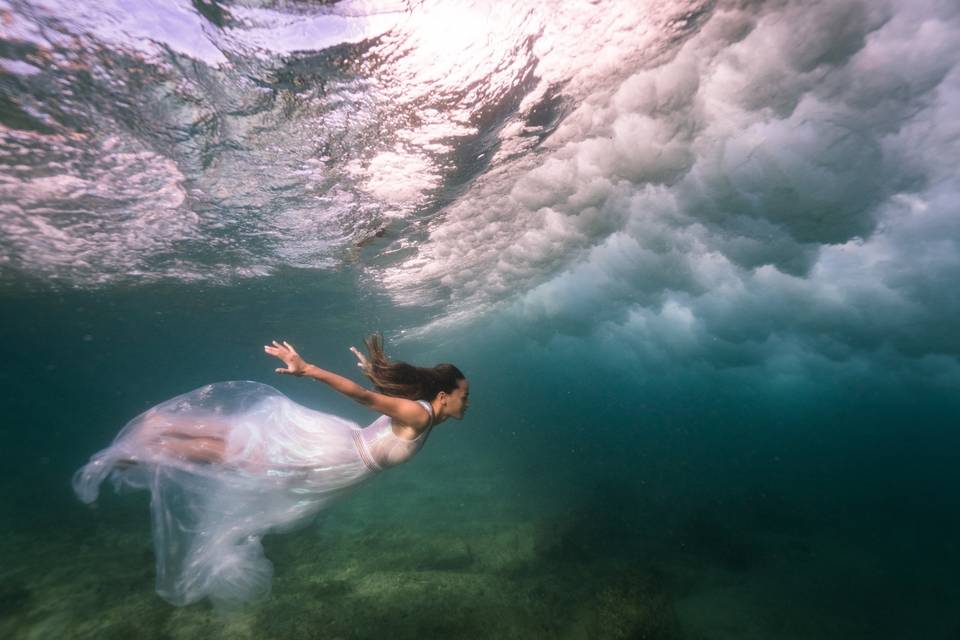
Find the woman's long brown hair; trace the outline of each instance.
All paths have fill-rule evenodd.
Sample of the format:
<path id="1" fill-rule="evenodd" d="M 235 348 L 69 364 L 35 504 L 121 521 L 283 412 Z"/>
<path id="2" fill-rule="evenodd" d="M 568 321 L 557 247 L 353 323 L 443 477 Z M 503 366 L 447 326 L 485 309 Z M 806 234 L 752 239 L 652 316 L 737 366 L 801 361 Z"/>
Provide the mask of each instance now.
<path id="1" fill-rule="evenodd" d="M 414 400 L 432 400 L 441 392 L 451 393 L 465 377 L 456 366 L 446 363 L 430 368 L 419 367 L 400 361 L 391 361 L 384 353 L 382 334 L 377 333 L 369 336 L 364 341 L 368 353 L 369 369 L 363 373 L 371 380 L 378 391 L 386 395 Z"/>

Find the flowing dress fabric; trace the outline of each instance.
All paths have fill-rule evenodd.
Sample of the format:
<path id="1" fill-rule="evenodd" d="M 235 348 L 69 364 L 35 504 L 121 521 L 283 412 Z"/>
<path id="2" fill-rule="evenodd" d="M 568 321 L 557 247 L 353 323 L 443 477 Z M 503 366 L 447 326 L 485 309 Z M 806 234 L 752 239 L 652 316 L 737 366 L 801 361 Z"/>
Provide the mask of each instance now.
<path id="1" fill-rule="evenodd" d="M 273 570 L 271 562 L 264 556 L 260 540 L 265 533 L 289 530 L 308 522 L 323 508 L 382 469 L 407 460 L 421 448 L 431 427 L 415 440 L 405 440 L 393 434 L 390 418 L 384 415 L 364 430 L 351 421 L 300 406 L 272 387 L 248 380 L 211 384 L 159 404 L 126 424 L 111 446 L 95 455 L 74 475 L 73 486 L 80 499 L 90 503 L 97 499 L 100 484 L 109 477 L 117 489 L 148 489 L 151 493 L 151 517 L 157 569 L 157 593 L 173 604 L 184 605 L 209 597 L 216 606 L 231 606 L 269 594 Z M 193 437 L 221 443 L 225 452 L 221 462 L 198 462 L 176 453 L 176 441 L 199 442 Z"/>

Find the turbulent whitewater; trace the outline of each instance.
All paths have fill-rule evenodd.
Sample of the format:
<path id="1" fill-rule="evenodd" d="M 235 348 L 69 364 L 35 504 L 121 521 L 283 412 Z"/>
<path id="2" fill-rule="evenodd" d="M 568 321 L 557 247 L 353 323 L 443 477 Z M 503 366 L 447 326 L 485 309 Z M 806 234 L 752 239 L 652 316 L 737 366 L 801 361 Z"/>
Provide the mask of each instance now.
<path id="1" fill-rule="evenodd" d="M 946 328 L 960 307 L 952 282 L 960 278 L 956 118 L 960 89 L 957 8 L 943 2 L 607 2 L 238 3 L 192 2 L 5 2 L 3 6 L 2 163 L 0 170 L 0 276 L 4 282 L 92 288 L 170 280 L 227 285 L 289 267 L 319 271 L 357 270 L 360 286 L 430 311 L 430 319 L 456 325 L 495 309 L 512 324 L 627 341 L 648 358 L 699 357 L 724 366 L 817 354 L 836 360 L 885 350 L 911 359 L 960 353 L 957 333 Z"/>

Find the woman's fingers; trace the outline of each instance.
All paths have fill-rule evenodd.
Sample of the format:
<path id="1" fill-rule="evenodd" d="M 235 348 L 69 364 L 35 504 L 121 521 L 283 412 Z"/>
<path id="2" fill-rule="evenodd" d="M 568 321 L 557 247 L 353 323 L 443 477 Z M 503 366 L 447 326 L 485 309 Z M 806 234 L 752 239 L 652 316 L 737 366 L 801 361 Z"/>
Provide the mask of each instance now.
<path id="1" fill-rule="evenodd" d="M 276 340 L 272 340 L 272 345 L 264 345 L 264 351 L 268 354 L 276 357 L 282 360 L 286 366 L 285 368 L 275 368 L 276 373 L 281 374 L 300 376 L 304 374 L 306 364 L 296 351 L 293 345 L 285 341 L 279 342 Z"/>
<path id="2" fill-rule="evenodd" d="M 295 354 L 297 353 L 292 346 L 285 341 L 281 343 L 276 340 L 271 340 L 273 346 L 265 345 L 264 348 L 268 353 L 277 354 L 289 351 Z"/>

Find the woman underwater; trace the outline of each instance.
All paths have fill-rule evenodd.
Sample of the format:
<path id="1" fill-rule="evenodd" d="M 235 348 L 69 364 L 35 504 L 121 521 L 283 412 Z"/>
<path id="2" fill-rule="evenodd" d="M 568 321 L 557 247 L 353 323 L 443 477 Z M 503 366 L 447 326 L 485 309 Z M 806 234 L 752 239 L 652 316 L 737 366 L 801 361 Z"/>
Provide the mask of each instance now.
<path id="1" fill-rule="evenodd" d="M 382 339 L 378 334 L 366 339 L 369 359 L 351 346 L 361 369 L 378 391 L 371 391 L 346 378 L 305 362 L 290 344 L 274 342 L 263 349 L 285 363 L 276 373 L 313 378 L 382 415 L 367 427 L 299 405 L 268 385 L 249 381 L 217 382 L 165 401 L 130 421 L 108 448 L 94 455 L 73 477 L 74 490 L 83 502 L 95 502 L 102 482 L 109 476 L 118 490 L 130 487 L 151 491 L 151 516 L 159 595 L 174 605 L 185 605 L 209 597 L 216 606 L 230 606 L 269 594 L 273 569 L 259 542 L 267 532 L 287 531 L 305 523 L 336 498 L 382 470 L 409 460 L 423 446 L 432 428 L 450 418 L 462 419 L 467 408 L 469 391 L 466 377 L 451 363 L 424 368 L 390 360 L 384 355 Z"/>

